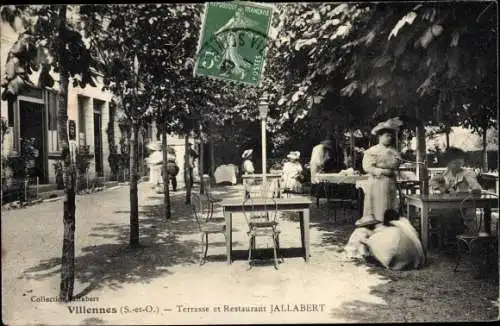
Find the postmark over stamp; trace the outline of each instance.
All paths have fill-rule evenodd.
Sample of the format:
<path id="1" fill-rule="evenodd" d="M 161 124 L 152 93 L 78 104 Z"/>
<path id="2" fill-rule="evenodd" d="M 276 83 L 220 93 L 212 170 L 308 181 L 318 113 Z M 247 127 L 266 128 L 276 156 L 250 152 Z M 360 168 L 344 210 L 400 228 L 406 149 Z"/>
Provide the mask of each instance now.
<path id="1" fill-rule="evenodd" d="M 273 7 L 269 5 L 235 1 L 222 3 L 207 3 L 201 32 L 194 71 L 194 76 L 205 76 L 258 86 L 260 81 L 267 52 L 268 35 L 273 11 Z"/>

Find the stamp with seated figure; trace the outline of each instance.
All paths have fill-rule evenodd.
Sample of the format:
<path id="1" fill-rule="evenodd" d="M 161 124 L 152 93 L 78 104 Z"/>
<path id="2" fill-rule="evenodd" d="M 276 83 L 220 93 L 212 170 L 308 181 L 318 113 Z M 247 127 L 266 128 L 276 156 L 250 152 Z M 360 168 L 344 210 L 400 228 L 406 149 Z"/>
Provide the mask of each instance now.
<path id="1" fill-rule="evenodd" d="M 259 85 L 267 51 L 268 36 L 273 10 L 271 5 L 242 2 L 227 2 L 225 3 L 207 3 L 201 32 L 194 71 L 195 76 L 205 76 L 257 86 Z"/>

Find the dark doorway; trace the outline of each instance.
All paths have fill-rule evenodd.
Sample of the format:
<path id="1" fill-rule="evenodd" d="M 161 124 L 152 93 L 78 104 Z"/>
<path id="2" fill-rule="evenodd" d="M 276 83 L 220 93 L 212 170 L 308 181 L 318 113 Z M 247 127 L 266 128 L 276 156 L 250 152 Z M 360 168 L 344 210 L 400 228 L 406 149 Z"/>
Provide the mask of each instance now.
<path id="1" fill-rule="evenodd" d="M 34 138 L 35 140 L 35 145 L 39 152 L 38 156 L 35 160 L 35 167 L 34 176 L 39 178 L 39 183 L 46 183 L 45 149 L 44 132 L 44 105 L 42 104 L 24 101 L 19 101 L 20 127 L 20 137 L 25 139 Z"/>
<path id="2" fill-rule="evenodd" d="M 94 144 L 96 173 L 99 177 L 103 176 L 103 165 L 102 142 L 102 119 L 101 112 L 94 112 Z"/>

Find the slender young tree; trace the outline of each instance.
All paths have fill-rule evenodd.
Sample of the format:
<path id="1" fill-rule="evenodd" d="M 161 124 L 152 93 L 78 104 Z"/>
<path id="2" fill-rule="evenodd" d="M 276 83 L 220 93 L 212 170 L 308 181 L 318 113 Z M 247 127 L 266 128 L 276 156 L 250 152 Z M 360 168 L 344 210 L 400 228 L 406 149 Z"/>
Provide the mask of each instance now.
<path id="1" fill-rule="evenodd" d="M 88 84 L 95 87 L 90 67 L 94 66 L 89 50 L 83 40 L 77 24 L 72 21 L 68 21 L 68 5 L 44 5 L 42 6 L 8 6 L 2 7 L 1 17 L 10 24 L 19 33 L 19 38 L 9 53 L 6 64 L 6 74 L 2 83 L 3 89 L 2 99 L 13 101 L 26 86 L 35 86 L 31 82 L 29 76 L 32 70 L 42 69 L 36 86 L 43 88 L 54 86 L 54 80 L 50 73 L 55 72 L 59 74 L 59 84 L 57 96 L 58 109 L 57 114 L 58 138 L 64 167 L 65 197 L 63 209 L 63 224 L 64 228 L 61 265 L 60 299 L 65 302 L 71 301 L 73 296 L 75 272 L 75 241 L 74 234 L 75 230 L 76 192 L 76 171 L 74 157 L 74 150 L 70 149 L 67 129 L 68 115 L 68 91 L 71 78 L 74 86 L 84 87 Z M 75 11 L 79 7 L 70 7 Z"/>

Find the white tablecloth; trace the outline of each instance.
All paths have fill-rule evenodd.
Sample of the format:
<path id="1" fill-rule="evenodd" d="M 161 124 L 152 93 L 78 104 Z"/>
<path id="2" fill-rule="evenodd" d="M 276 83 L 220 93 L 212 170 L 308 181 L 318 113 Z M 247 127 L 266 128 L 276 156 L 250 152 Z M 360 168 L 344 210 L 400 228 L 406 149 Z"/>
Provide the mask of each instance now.
<path id="1" fill-rule="evenodd" d="M 227 165 L 221 165 L 217 167 L 214 173 L 214 175 L 216 183 L 229 182 L 233 184 L 233 185 L 237 183 L 237 168 L 234 164 L 231 164 Z"/>
<path id="2" fill-rule="evenodd" d="M 321 182 L 326 182 L 338 184 L 355 184 L 359 181 L 362 180 L 366 180 L 368 179 L 368 175 L 345 175 L 337 173 L 320 173 L 322 174 L 317 174 L 317 179 Z"/>

